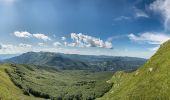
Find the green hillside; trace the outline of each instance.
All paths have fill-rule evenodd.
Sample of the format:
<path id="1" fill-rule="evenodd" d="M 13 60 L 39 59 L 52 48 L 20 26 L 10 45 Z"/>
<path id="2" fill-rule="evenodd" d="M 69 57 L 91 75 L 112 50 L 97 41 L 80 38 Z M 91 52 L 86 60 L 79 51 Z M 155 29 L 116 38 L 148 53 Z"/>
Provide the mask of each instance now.
<path id="1" fill-rule="evenodd" d="M 97 99 L 100 100 L 169 100 L 170 98 L 170 54 L 170 41 L 165 42 L 167 43 L 162 44 L 160 48 L 156 53 L 155 55 L 151 57 L 151 58 L 145 65 L 134 72 L 133 73 L 117 72 L 112 78 L 109 82 L 114 84 L 113 85 L 112 89 L 101 98 Z"/>
<path id="2" fill-rule="evenodd" d="M 23 94 L 23 91 L 13 84 L 13 83 L 10 79 L 10 78 L 6 72 L 5 70 L 8 69 L 10 69 L 10 66 L 6 65 L 0 65 L 0 100 L 36 100 L 36 99 L 38 100 L 38 98 L 36 98 L 32 96 L 27 96 Z"/>
<path id="3" fill-rule="evenodd" d="M 8 75 L 10 76 L 12 80 L 15 84 L 17 86 L 23 91 L 25 95 L 31 96 L 32 95 L 36 97 L 40 97 L 46 99 L 65 100 L 90 100 L 103 96 L 104 94 L 105 93 L 109 91 L 112 85 L 106 82 L 108 80 L 112 77 L 113 73 L 111 72 L 98 72 L 79 70 L 57 70 L 53 68 L 49 68 L 41 66 L 33 65 L 21 65 L 11 64 L 7 66 L 10 66 L 7 70 Z"/>

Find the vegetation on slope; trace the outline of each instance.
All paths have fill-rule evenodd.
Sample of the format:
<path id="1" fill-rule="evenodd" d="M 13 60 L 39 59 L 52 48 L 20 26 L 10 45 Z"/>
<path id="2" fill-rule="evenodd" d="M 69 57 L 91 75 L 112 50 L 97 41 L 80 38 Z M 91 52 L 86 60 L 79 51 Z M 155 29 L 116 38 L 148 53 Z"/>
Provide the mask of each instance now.
<path id="1" fill-rule="evenodd" d="M 111 72 L 95 72 L 79 70 L 67 70 L 61 71 L 45 67 L 43 67 L 32 65 L 21 65 L 11 64 L 11 69 L 8 69 L 7 71 L 13 82 L 24 91 L 25 94 L 29 95 L 33 95 L 37 97 L 41 97 L 47 99 L 51 99 L 64 100 L 62 99 L 69 100 L 91 100 L 102 96 L 111 88 L 112 84 L 107 83 L 106 81 L 110 79 L 113 73 Z"/>
<path id="2" fill-rule="evenodd" d="M 151 57 L 151 58 L 145 65 L 134 72 L 130 73 L 118 72 L 114 75 L 110 81 L 110 83 L 113 83 L 113 85 L 112 89 L 101 98 L 98 99 L 101 100 L 169 100 L 170 98 L 170 54 L 170 41 L 165 42 L 167 43 L 162 44 L 160 48 L 155 55 Z"/>
<path id="3" fill-rule="evenodd" d="M 10 66 L 8 65 L 0 65 L 0 100 L 30 100 L 39 99 L 32 96 L 27 96 L 23 94 L 23 91 L 16 86 L 14 84 L 11 80 L 7 73 L 5 71 L 6 69 L 10 69 Z"/>

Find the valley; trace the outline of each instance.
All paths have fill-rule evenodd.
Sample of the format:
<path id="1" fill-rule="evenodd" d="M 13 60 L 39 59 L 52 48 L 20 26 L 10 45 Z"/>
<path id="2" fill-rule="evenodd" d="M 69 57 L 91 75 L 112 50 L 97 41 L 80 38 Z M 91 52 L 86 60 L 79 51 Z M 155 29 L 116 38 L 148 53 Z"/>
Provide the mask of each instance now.
<path id="1" fill-rule="evenodd" d="M 170 0 L 0 0 L 0 100 L 170 100 L 170 17 Z"/>
<path id="2" fill-rule="evenodd" d="M 141 58 L 125 57 L 98 56 L 73 55 L 67 54 L 61 54 L 46 52 L 29 52 L 18 56 L 3 60 L 1 66 L 3 72 L 9 80 L 17 92 L 16 96 L 12 96 L 12 90 L 8 90 L 11 91 L 8 95 L 11 95 L 11 97 L 6 95 L 0 95 L 1 98 L 5 99 L 9 97 L 13 100 L 20 100 L 21 97 L 25 99 L 40 99 L 63 100 L 93 100 L 101 97 L 106 93 L 112 88 L 113 83 L 109 81 L 115 72 L 120 70 L 130 72 L 135 70 L 147 60 Z M 8 86 L 3 86 L 4 88 L 8 88 Z"/>
<path id="3" fill-rule="evenodd" d="M 67 70 L 61 71 L 53 69 L 47 68 L 43 68 L 38 66 L 28 65 L 19 65 L 11 64 L 11 69 L 7 69 L 7 71 L 13 82 L 24 91 L 24 94 L 28 95 L 32 95 L 38 97 L 49 99 L 61 100 L 63 99 L 67 100 L 71 100 L 75 99 L 77 100 L 94 99 L 98 97 L 100 97 L 111 88 L 112 84 L 107 83 L 106 81 L 110 79 L 113 74 L 112 72 L 94 72 L 79 70 Z"/>

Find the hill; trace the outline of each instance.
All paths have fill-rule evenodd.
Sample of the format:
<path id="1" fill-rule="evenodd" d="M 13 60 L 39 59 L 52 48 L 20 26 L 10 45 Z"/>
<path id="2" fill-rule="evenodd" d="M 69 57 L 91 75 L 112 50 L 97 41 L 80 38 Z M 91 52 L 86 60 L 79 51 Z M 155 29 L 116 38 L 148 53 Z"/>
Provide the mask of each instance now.
<path id="1" fill-rule="evenodd" d="M 47 66 L 54 67 L 59 69 L 63 69 L 70 70 L 70 69 L 75 70 L 73 69 L 80 70 L 89 70 L 102 71 L 106 70 L 106 71 L 110 70 L 114 71 L 123 70 L 134 70 L 138 68 L 140 66 L 144 64 L 145 61 L 146 63 L 146 59 L 141 58 L 129 57 L 121 57 L 103 56 L 97 56 L 85 55 L 67 54 L 56 53 L 44 52 L 30 52 L 5 60 L 4 62 L 10 63 L 23 64 L 31 64 Z"/>
<path id="2" fill-rule="evenodd" d="M 110 79 L 113 74 L 112 72 L 98 72 L 78 70 L 62 70 L 64 71 L 57 70 L 53 68 L 49 68 L 41 66 L 30 65 L 26 65 L 8 64 L 8 68 L 6 70 L 9 76 L 7 76 L 7 75 L 4 71 L 4 74 L 6 74 L 6 77 L 11 83 L 9 86 L 14 86 L 14 87 L 18 86 L 21 90 L 18 89 L 22 95 L 24 94 L 28 96 L 32 96 L 39 97 L 46 99 L 59 100 L 92 100 L 96 98 L 100 97 L 104 95 L 104 93 L 108 92 L 112 85 L 112 84 L 105 82 Z M 9 96 L 11 96 L 16 97 L 10 94 L 15 91 L 9 90 Z M 8 88 L 8 86 L 2 86 L 5 88 Z M 6 94 L 6 92 L 3 94 L 7 95 L 8 91 Z M 11 78 L 12 82 L 8 79 Z M 22 89 L 23 93 L 21 92 Z M 13 81 L 14 84 L 12 84 Z M 0 87 L 2 87 L 1 84 Z M 16 86 L 13 85 L 15 84 Z"/>
<path id="3" fill-rule="evenodd" d="M 170 98 L 170 54 L 170 41 L 165 42 L 167 43 L 162 44 L 160 48 L 156 53 L 155 55 L 151 57 L 151 59 L 146 62 L 143 67 L 140 68 L 134 72 L 131 73 L 119 72 L 116 73 L 109 82 L 112 83 L 113 83 L 113 85 L 112 89 L 101 98 L 97 99 L 100 100 L 169 100 Z"/>
<path id="4" fill-rule="evenodd" d="M 24 95 L 23 91 L 20 89 L 15 85 L 14 84 L 11 80 L 7 73 L 6 72 L 7 69 L 10 69 L 10 66 L 8 65 L 0 65 L 0 100 L 38 100 L 41 98 L 36 98 L 32 96 L 28 96 Z"/>

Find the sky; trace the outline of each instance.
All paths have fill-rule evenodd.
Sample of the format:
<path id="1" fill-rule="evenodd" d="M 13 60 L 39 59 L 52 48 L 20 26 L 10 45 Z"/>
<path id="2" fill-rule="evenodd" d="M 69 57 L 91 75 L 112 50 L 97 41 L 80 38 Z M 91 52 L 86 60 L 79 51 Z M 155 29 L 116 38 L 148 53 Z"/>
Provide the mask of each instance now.
<path id="1" fill-rule="evenodd" d="M 40 52 L 38 51 L 57 52 L 71 54 L 96 55 L 123 56 L 126 56 L 148 58 L 154 54 L 161 44 L 170 39 L 170 0 L 0 0 L 0 54 L 19 54 L 31 51 Z"/>

